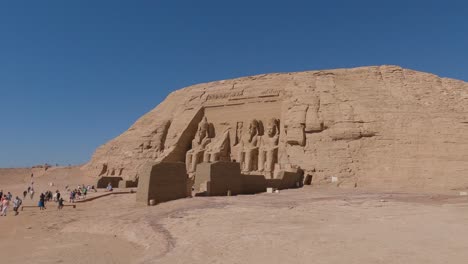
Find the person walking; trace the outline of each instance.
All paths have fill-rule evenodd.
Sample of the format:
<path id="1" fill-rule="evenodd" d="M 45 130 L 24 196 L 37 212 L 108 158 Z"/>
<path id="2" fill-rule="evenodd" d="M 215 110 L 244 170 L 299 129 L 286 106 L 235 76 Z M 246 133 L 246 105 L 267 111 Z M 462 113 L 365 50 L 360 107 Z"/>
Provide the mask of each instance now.
<path id="1" fill-rule="evenodd" d="M 64 204 L 64 199 L 63 198 L 59 198 L 58 203 L 58 210 L 61 210 L 63 208 Z"/>
<path id="2" fill-rule="evenodd" d="M 7 216 L 7 210 L 9 206 L 9 201 L 6 196 L 6 194 L 3 198 L 2 203 L 2 211 L 1 216 Z"/>
<path id="3" fill-rule="evenodd" d="M 3 199 L 4 201 L 3 195 L 0 195 L 0 212 L 2 212 L 3 208 Z"/>
<path id="4" fill-rule="evenodd" d="M 13 202 L 13 209 L 15 212 L 15 216 L 19 214 L 18 210 L 22 203 L 22 201 L 17 195 L 15 199 Z"/>
<path id="5" fill-rule="evenodd" d="M 42 193 L 41 193 L 38 205 L 40 209 L 41 210 L 42 210 L 46 209 L 45 204 L 45 195 Z"/>

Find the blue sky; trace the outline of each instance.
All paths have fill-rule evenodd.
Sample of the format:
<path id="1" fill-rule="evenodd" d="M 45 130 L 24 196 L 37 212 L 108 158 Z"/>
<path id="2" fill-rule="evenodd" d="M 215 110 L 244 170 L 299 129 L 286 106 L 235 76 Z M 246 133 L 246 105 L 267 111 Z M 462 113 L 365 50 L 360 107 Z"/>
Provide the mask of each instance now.
<path id="1" fill-rule="evenodd" d="M 119 1 L 89 0 L 71 1 L 56 0 L 40 1 L 0 1 L 0 167 L 27 166 L 44 163 L 79 164 L 87 161 L 97 147 L 123 132 L 137 119 L 160 103 L 171 91 L 196 83 L 264 73 L 311 70 L 387 64 L 392 64 L 468 81 L 468 3 L 464 1 L 358 1 L 256 1 L 252 0 L 220 1 Z"/>

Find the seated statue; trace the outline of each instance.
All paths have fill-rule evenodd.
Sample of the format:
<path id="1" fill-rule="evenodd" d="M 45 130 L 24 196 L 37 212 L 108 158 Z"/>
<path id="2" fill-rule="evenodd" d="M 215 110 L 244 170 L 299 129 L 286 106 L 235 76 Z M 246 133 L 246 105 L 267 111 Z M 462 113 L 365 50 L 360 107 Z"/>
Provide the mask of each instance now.
<path id="1" fill-rule="evenodd" d="M 221 137 L 218 138 L 211 141 L 206 147 L 203 161 L 205 162 L 226 161 L 230 161 L 230 143 L 229 130 L 226 130 Z"/>
<path id="2" fill-rule="evenodd" d="M 279 122 L 276 118 L 271 118 L 268 123 L 266 130 L 266 134 L 262 136 L 260 140 L 258 164 L 258 170 L 263 171 L 271 177 L 274 170 L 274 166 L 277 162 L 278 156 L 279 129 Z"/>
<path id="3" fill-rule="evenodd" d="M 186 154 L 186 162 L 185 162 L 187 169 L 187 173 L 194 173 L 196 169 L 196 165 L 201 162 L 202 162 L 206 146 L 212 141 L 208 134 L 209 130 L 209 124 L 207 121 L 206 117 L 204 117 L 198 126 L 197 132 L 194 139 L 192 141 L 192 148 Z"/>
<path id="4" fill-rule="evenodd" d="M 241 169 L 245 172 L 256 171 L 257 169 L 258 150 L 258 146 L 259 122 L 255 119 L 250 122 L 248 130 L 247 135 L 242 137 L 240 144 L 241 148 L 238 159 L 241 165 Z"/>

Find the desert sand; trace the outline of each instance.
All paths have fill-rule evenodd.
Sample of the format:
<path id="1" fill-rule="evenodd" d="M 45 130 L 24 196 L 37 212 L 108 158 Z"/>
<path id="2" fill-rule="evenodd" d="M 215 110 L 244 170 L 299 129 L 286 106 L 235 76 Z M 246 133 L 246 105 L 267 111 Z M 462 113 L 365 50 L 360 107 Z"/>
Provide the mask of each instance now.
<path id="1" fill-rule="evenodd" d="M 77 204 L 77 208 L 66 207 L 61 211 L 57 210 L 54 203 L 49 203 L 45 212 L 36 208 L 25 208 L 17 217 L 11 213 L 6 217 L 0 217 L 0 247 L 1 263 L 465 263 L 468 258 L 468 230 L 465 225 L 468 218 L 468 198 L 464 196 L 437 194 L 388 193 L 330 187 L 305 186 L 272 194 L 243 195 L 227 197 L 194 197 L 164 203 L 151 207 L 139 205 L 135 202 L 135 194 L 111 195 L 88 202 Z M 67 182 L 85 182 L 88 178 L 80 174 L 59 176 L 59 169 L 54 179 L 56 186 L 65 186 Z M 14 178 L 11 171 L 9 177 L 0 177 L 0 188 L 5 191 L 17 188 L 26 181 Z M 36 177 L 37 186 L 46 186 L 53 176 Z M 27 198 L 25 204 L 33 204 Z"/>

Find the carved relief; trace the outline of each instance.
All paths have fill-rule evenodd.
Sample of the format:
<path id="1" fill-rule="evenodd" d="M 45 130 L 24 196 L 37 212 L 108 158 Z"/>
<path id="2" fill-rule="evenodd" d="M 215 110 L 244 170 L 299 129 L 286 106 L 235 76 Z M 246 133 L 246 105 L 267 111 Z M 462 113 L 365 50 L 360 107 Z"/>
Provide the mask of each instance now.
<path id="1" fill-rule="evenodd" d="M 207 101 L 214 100 L 220 100 L 234 98 L 238 97 L 243 96 L 244 91 L 242 90 L 239 90 L 235 91 L 225 92 L 219 93 L 215 93 L 207 95 L 206 99 Z"/>

